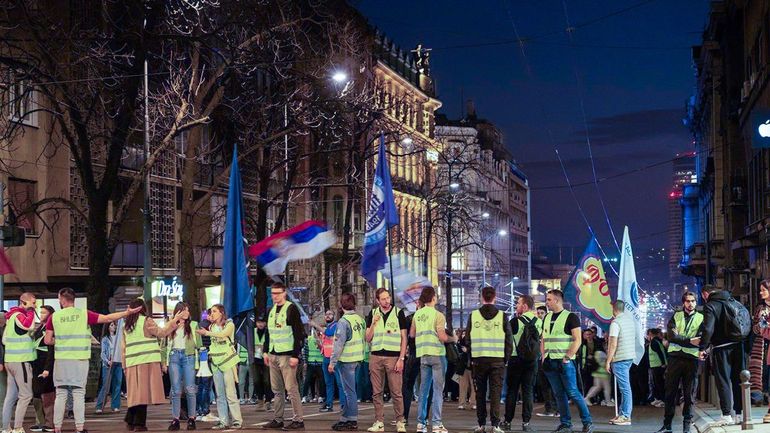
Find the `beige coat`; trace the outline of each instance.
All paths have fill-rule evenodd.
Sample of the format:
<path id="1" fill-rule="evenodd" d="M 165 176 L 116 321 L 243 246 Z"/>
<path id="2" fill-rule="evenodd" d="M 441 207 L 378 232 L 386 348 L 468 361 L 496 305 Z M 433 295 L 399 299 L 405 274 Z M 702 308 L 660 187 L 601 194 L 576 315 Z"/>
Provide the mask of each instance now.
<path id="1" fill-rule="evenodd" d="M 161 362 L 154 362 L 125 368 L 124 371 L 127 388 L 127 407 L 142 405 L 163 404 L 167 402 L 165 395 L 162 376 Z M 147 317 L 144 326 L 144 337 L 149 338 L 154 337 L 159 338 L 163 338 L 170 334 L 177 327 L 176 322 L 170 321 L 165 328 L 161 328 L 156 324 L 152 318 Z M 125 338 L 121 338 L 121 355 L 124 367 L 126 365 L 125 360 Z"/>

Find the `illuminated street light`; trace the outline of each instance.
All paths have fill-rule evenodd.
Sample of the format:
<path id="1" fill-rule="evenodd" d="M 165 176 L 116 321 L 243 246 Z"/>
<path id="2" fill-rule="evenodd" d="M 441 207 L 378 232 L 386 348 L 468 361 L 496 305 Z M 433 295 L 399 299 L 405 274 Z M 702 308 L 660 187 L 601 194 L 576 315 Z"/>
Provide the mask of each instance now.
<path id="1" fill-rule="evenodd" d="M 332 78 L 335 82 L 340 83 L 346 82 L 348 79 L 348 77 L 346 73 L 341 71 L 338 71 L 333 74 Z"/>
<path id="2" fill-rule="evenodd" d="M 506 236 L 508 234 L 506 230 L 502 229 L 498 231 L 498 235 L 502 237 Z"/>
<path id="3" fill-rule="evenodd" d="M 407 145 L 411 145 L 413 142 L 412 138 L 407 136 L 408 137 L 403 138 L 402 140 L 402 144 Z"/>
<path id="4" fill-rule="evenodd" d="M 456 182 L 453 182 L 449 184 L 449 187 L 453 189 L 456 189 L 460 187 L 460 184 Z"/>
<path id="5" fill-rule="evenodd" d="M 483 217 L 481 218 L 488 219 L 490 216 L 491 215 L 487 212 L 483 212 L 481 216 Z"/>

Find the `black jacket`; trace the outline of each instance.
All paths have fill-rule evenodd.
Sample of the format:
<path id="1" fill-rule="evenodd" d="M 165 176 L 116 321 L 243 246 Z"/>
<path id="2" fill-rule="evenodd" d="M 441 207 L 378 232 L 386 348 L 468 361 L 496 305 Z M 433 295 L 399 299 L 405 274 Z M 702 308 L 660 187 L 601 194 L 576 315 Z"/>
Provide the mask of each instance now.
<path id="1" fill-rule="evenodd" d="M 708 301 L 703 310 L 703 321 L 700 348 L 705 349 L 711 345 L 716 346 L 732 342 L 726 337 L 725 330 L 725 304 L 731 298 L 731 294 L 726 291 L 716 291 L 709 295 Z"/>
<path id="2" fill-rule="evenodd" d="M 512 336 L 511 327 L 507 317 L 503 312 L 498 310 L 494 305 L 484 304 L 479 310 L 484 319 L 489 320 L 493 318 L 498 313 L 503 314 L 503 318 L 505 337 L 505 344 L 503 361 L 507 360 L 510 358 L 512 351 Z M 469 320 L 466 336 L 466 340 L 472 357 L 472 350 L 473 344 L 471 336 L 471 330 L 473 326 L 472 320 Z M 496 358 L 481 357 L 483 358 L 474 358 L 474 360 L 485 359 L 495 360 Z"/>

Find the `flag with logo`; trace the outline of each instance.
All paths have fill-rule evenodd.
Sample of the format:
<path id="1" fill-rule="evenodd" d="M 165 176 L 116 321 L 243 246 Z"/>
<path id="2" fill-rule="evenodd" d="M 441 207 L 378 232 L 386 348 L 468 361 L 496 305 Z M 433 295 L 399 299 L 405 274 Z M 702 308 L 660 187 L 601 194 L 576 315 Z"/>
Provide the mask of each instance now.
<path id="1" fill-rule="evenodd" d="M 633 252 L 631 247 L 628 227 L 626 226 L 624 231 L 620 262 L 619 281 L 618 286 L 617 299 L 625 302 L 625 314 L 632 314 L 635 324 L 635 353 L 634 364 L 638 364 L 643 356 L 645 348 L 645 342 L 643 324 L 643 320 L 639 308 L 639 289 L 636 277 Z"/>
<path id="2" fill-rule="evenodd" d="M 581 258 L 570 275 L 564 290 L 565 301 L 571 304 L 574 311 L 579 312 L 593 322 L 606 333 L 613 318 L 611 292 L 605 276 L 602 261 L 602 255 L 596 238 L 592 236 L 587 245 Z"/>

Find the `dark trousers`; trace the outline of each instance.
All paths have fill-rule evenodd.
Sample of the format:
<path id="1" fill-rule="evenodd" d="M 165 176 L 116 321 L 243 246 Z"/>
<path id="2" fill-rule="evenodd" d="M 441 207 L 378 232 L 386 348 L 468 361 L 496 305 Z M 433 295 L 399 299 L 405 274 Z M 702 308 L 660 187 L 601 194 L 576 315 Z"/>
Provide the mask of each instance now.
<path id="1" fill-rule="evenodd" d="M 508 391 L 505 406 L 505 421 L 510 423 L 515 415 L 515 410 L 519 397 L 519 388 L 521 388 L 523 405 L 522 410 L 522 423 L 528 423 L 531 419 L 533 408 L 535 380 L 538 372 L 538 360 L 526 361 L 514 355 L 508 362 L 506 382 Z"/>
<path id="2" fill-rule="evenodd" d="M 307 363 L 307 371 L 305 375 L 302 392 L 302 396 L 307 397 L 322 397 L 322 395 L 316 395 L 320 390 L 325 389 L 325 382 L 321 363 Z"/>
<path id="3" fill-rule="evenodd" d="M 147 409 L 147 405 L 136 405 L 138 406 L 129 407 L 127 411 L 124 419 L 127 424 L 135 426 L 141 426 L 146 427 Z"/>
<path id="4" fill-rule="evenodd" d="M 404 373 L 404 378 L 402 386 L 402 390 L 404 406 L 404 419 L 408 421 L 411 406 L 414 400 L 414 386 L 420 373 L 420 358 L 412 358 L 407 360 Z M 430 407 L 430 402 L 428 402 L 428 407 Z"/>
<path id="5" fill-rule="evenodd" d="M 536 384 L 542 399 L 544 403 L 544 409 L 546 413 L 553 413 L 558 412 L 557 405 L 549 382 L 544 373 L 543 368 L 538 368 L 536 376 Z"/>
<path id="6" fill-rule="evenodd" d="M 487 414 L 486 403 L 487 389 L 489 386 L 490 410 L 490 418 L 492 426 L 498 426 L 500 421 L 500 404 L 505 366 L 503 359 L 485 358 L 474 359 L 472 368 L 474 383 L 476 387 L 476 397 L 478 425 L 483 427 L 486 423 Z"/>
<path id="7" fill-rule="evenodd" d="M 665 397 L 665 367 L 655 367 L 651 369 L 652 373 L 652 393 L 653 399 L 657 400 L 664 401 Z"/>
<path id="8" fill-rule="evenodd" d="M 667 367 L 665 370 L 665 395 L 664 426 L 670 428 L 678 402 L 680 383 L 682 391 L 684 403 L 682 413 L 685 422 L 692 422 L 692 410 L 694 391 L 698 369 L 698 360 L 694 358 L 674 357 L 669 357 Z"/>
<path id="9" fill-rule="evenodd" d="M 735 344 L 721 348 L 715 348 L 711 354 L 714 370 L 714 375 L 720 402 L 720 407 L 723 415 L 730 415 L 733 409 L 736 415 L 742 414 L 742 407 L 740 382 L 740 372 L 745 369 L 745 359 L 742 344 Z"/>
<path id="10" fill-rule="evenodd" d="M 254 362 L 255 379 L 256 399 L 261 400 L 270 401 L 274 396 L 270 382 L 270 378 L 269 367 L 262 362 Z"/>

